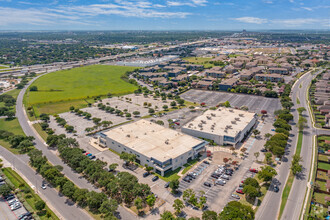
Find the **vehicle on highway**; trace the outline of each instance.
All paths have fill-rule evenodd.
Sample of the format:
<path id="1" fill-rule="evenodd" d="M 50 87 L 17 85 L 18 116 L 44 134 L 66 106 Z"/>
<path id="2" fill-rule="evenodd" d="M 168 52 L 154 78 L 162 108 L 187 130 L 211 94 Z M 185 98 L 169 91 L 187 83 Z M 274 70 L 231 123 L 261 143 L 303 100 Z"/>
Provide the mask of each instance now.
<path id="1" fill-rule="evenodd" d="M 212 185 L 212 184 L 208 182 L 204 182 L 204 186 L 211 187 Z"/>
<path id="2" fill-rule="evenodd" d="M 279 187 L 276 185 L 274 185 L 273 190 L 274 188 L 274 192 L 278 192 L 279 191 Z"/>
<path id="3" fill-rule="evenodd" d="M 234 194 L 232 194 L 231 197 L 239 200 L 240 198 L 238 195 Z"/>
<path id="4" fill-rule="evenodd" d="M 168 188 L 170 184 L 170 182 L 166 182 L 168 183 L 165 183 L 164 188 Z"/>
<path id="5" fill-rule="evenodd" d="M 42 189 L 46 189 L 47 187 L 47 185 L 43 183 L 41 187 Z"/>
<path id="6" fill-rule="evenodd" d="M 258 170 L 256 169 L 251 169 L 253 168 L 249 169 L 250 172 L 254 173 L 258 173 Z"/>
<path id="7" fill-rule="evenodd" d="M 243 194 L 244 194 L 243 190 L 242 189 L 238 189 L 237 188 L 236 193 Z"/>
<path id="8" fill-rule="evenodd" d="M 143 172 L 143 177 L 146 177 L 150 175 L 150 173 L 149 172 L 145 172 L 144 174 Z"/>
<path id="9" fill-rule="evenodd" d="M 159 178 L 158 176 L 154 176 L 152 179 L 153 182 L 157 181 Z"/>

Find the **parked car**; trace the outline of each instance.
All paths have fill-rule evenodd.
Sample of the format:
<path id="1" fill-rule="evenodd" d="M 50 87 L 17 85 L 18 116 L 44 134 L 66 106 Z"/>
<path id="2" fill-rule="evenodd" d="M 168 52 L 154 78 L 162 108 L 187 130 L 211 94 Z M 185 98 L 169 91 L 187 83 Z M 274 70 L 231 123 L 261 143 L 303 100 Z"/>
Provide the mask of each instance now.
<path id="1" fill-rule="evenodd" d="M 187 176 L 183 178 L 183 181 L 190 183 L 191 181 L 191 179 Z"/>
<path id="2" fill-rule="evenodd" d="M 259 151 L 263 152 L 267 152 L 268 151 L 264 148 L 263 148 Z"/>
<path id="3" fill-rule="evenodd" d="M 95 159 L 97 157 L 93 155 L 88 158 L 92 159 Z"/>
<path id="4" fill-rule="evenodd" d="M 254 173 L 258 173 L 258 170 L 254 169 L 250 168 L 252 169 L 249 169 L 249 171 Z"/>
<path id="5" fill-rule="evenodd" d="M 8 201 L 8 204 L 9 206 L 15 203 L 19 202 L 19 200 L 15 198 L 15 199 Z"/>
<path id="6" fill-rule="evenodd" d="M 21 204 L 19 203 L 17 203 L 11 206 L 10 207 L 12 211 L 16 210 L 20 208 L 21 208 Z"/>
<path id="7" fill-rule="evenodd" d="M 91 153 L 87 152 L 85 154 L 86 156 L 90 154 Z"/>
<path id="8" fill-rule="evenodd" d="M 232 194 L 231 197 L 239 200 L 240 198 L 238 195 L 234 194 Z"/>
<path id="9" fill-rule="evenodd" d="M 212 177 L 218 179 L 220 176 L 220 174 L 213 173 L 211 176 Z"/>
<path id="10" fill-rule="evenodd" d="M 152 179 L 153 182 L 158 180 L 160 178 L 158 176 L 154 176 Z"/>
<path id="11" fill-rule="evenodd" d="M 168 183 L 165 183 L 164 188 L 168 188 L 170 184 L 170 182 L 166 182 Z"/>
<path id="12" fill-rule="evenodd" d="M 205 160 L 202 162 L 209 165 L 210 163 L 207 161 Z"/>
<path id="13" fill-rule="evenodd" d="M 144 174 L 143 172 L 143 177 L 146 177 L 150 175 L 150 173 L 149 172 L 145 172 Z"/>
<path id="14" fill-rule="evenodd" d="M 222 186 L 226 184 L 226 181 L 219 179 L 215 182 L 215 183 L 219 185 L 223 185 Z"/>
<path id="15" fill-rule="evenodd" d="M 279 187 L 277 185 L 274 185 L 273 189 L 274 187 L 274 192 L 278 192 L 279 191 Z"/>
<path id="16" fill-rule="evenodd" d="M 237 188 L 236 193 L 243 194 L 244 194 L 243 190 L 242 189 L 238 189 Z"/>
<path id="17" fill-rule="evenodd" d="M 10 194 L 4 197 L 6 201 L 7 200 L 8 201 L 14 199 L 15 198 L 14 194 Z"/>
<path id="18" fill-rule="evenodd" d="M 219 177 L 223 179 L 229 180 L 229 176 L 228 176 L 224 174 L 223 174 Z"/>
<path id="19" fill-rule="evenodd" d="M 212 186 L 211 183 L 207 182 L 204 182 L 204 185 L 208 187 L 211 187 Z"/>

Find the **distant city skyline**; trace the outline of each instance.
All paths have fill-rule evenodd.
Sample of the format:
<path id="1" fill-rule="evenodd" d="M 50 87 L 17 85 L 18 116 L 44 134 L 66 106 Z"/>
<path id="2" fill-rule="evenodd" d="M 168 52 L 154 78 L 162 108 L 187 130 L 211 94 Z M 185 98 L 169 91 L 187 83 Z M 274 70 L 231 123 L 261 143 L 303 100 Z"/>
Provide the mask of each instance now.
<path id="1" fill-rule="evenodd" d="M 0 0 L 0 30 L 243 30 L 272 30 L 279 29 L 284 30 L 301 29 L 330 30 L 330 5 L 328 0 L 315 0 L 311 1 L 303 0 L 224 0 L 220 1 L 206 0 L 84 0 Z"/>

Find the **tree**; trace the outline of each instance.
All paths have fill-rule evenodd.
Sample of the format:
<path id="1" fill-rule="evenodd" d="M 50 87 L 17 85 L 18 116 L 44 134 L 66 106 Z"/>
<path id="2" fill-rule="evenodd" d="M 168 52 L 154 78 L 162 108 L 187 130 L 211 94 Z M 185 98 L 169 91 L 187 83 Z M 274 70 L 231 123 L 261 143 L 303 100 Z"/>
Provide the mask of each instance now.
<path id="1" fill-rule="evenodd" d="M 162 109 L 163 108 L 166 112 L 168 109 L 168 105 L 163 105 Z"/>
<path id="2" fill-rule="evenodd" d="M 133 114 L 136 118 L 139 114 L 140 116 L 140 112 L 138 111 L 133 111 Z"/>
<path id="3" fill-rule="evenodd" d="M 177 102 L 173 101 L 169 104 L 173 107 L 177 106 L 176 105 L 176 103 Z"/>
<path id="4" fill-rule="evenodd" d="M 302 115 L 303 112 L 307 110 L 303 107 L 299 107 L 298 109 L 297 107 L 297 110 L 300 116 L 301 115 Z"/>
<path id="5" fill-rule="evenodd" d="M 161 216 L 161 219 L 159 220 L 176 220 L 176 219 L 170 211 L 164 211 L 163 214 L 159 215 Z"/>
<path id="6" fill-rule="evenodd" d="M 32 91 L 38 91 L 38 87 L 36 86 L 31 86 L 29 90 Z"/>
<path id="7" fill-rule="evenodd" d="M 72 105 L 69 109 L 70 111 L 74 111 L 75 109 L 74 105 L 73 107 Z"/>
<path id="8" fill-rule="evenodd" d="M 42 129 L 42 130 L 46 130 L 49 126 L 50 125 L 46 122 L 42 122 L 41 124 L 40 122 L 40 125 Z"/>
<path id="9" fill-rule="evenodd" d="M 244 205 L 241 203 L 237 201 L 231 201 L 225 206 L 223 210 L 219 215 L 219 219 L 223 220 L 242 219 L 249 220 L 253 220 L 254 218 L 254 213 L 253 209 L 249 206 L 248 205 Z"/>
<path id="10" fill-rule="evenodd" d="M 7 184 L 4 184 L 0 186 L 0 193 L 2 196 L 6 196 L 10 194 L 12 190 L 11 189 Z"/>
<path id="11" fill-rule="evenodd" d="M 283 119 L 284 120 L 287 122 L 290 122 L 288 121 L 293 120 L 293 115 L 289 113 L 287 114 L 281 113 L 283 114 L 279 114 L 278 117 L 279 119 Z"/>
<path id="12" fill-rule="evenodd" d="M 260 131 L 256 129 L 255 129 L 252 131 L 255 136 L 257 137 L 260 133 Z"/>
<path id="13" fill-rule="evenodd" d="M 136 160 L 136 156 L 135 154 L 131 154 L 124 152 L 123 151 L 120 155 L 120 159 L 122 159 L 127 162 L 131 163 L 135 161 Z"/>
<path id="14" fill-rule="evenodd" d="M 143 202 L 141 198 L 139 197 L 137 197 L 134 201 L 134 205 L 135 205 L 139 213 L 139 209 L 140 211 L 143 207 Z"/>
<path id="15" fill-rule="evenodd" d="M 115 171 L 118 166 L 118 164 L 117 163 L 113 163 L 109 165 L 109 171 Z"/>
<path id="16" fill-rule="evenodd" d="M 302 172 L 302 165 L 299 163 L 302 162 L 302 157 L 301 157 L 296 153 L 293 157 L 291 165 L 291 170 L 294 175 L 296 175 L 301 172 Z"/>
<path id="17" fill-rule="evenodd" d="M 45 203 L 44 201 L 40 200 L 36 202 L 35 203 L 35 208 L 40 211 L 44 209 L 46 204 Z"/>
<path id="18" fill-rule="evenodd" d="M 171 192 L 172 194 L 176 194 L 177 192 L 178 187 L 179 189 L 179 183 L 180 183 L 178 179 L 174 179 L 176 180 L 172 180 L 169 184 L 170 189 L 171 187 Z"/>
<path id="19" fill-rule="evenodd" d="M 111 214 L 115 213 L 118 207 L 118 204 L 116 200 L 112 199 L 107 199 L 104 201 L 103 202 L 98 210 L 102 213 L 105 214 L 111 213 Z"/>
<path id="20" fill-rule="evenodd" d="M 268 182 L 272 180 L 273 177 L 277 175 L 277 173 L 275 169 L 270 166 L 263 166 L 262 168 L 261 166 L 261 171 L 258 172 L 258 178 L 263 180 L 264 181 Z"/>
<path id="21" fill-rule="evenodd" d="M 148 195 L 146 199 L 147 206 L 148 205 L 151 209 L 155 204 L 156 198 L 154 194 L 150 194 L 152 195 Z"/>
<path id="22" fill-rule="evenodd" d="M 300 115 L 298 121 L 298 127 L 299 131 L 302 131 L 306 125 L 307 121 L 307 119 Z"/>
<path id="23" fill-rule="evenodd" d="M 149 174 L 154 168 L 153 167 L 148 165 L 149 164 L 145 164 L 145 169 Z"/>
<path id="24" fill-rule="evenodd" d="M 184 105 L 184 100 L 182 99 L 177 99 L 177 103 L 182 106 Z"/>
<path id="25" fill-rule="evenodd" d="M 255 179 L 250 177 L 246 179 L 245 178 L 243 185 L 244 186 L 250 185 L 256 188 L 260 188 L 258 181 Z"/>
<path id="26" fill-rule="evenodd" d="M 259 195 L 259 191 L 258 188 L 255 187 L 251 185 L 246 185 L 243 187 L 243 192 L 246 194 L 247 198 L 251 203 L 254 202 L 255 198 Z M 243 183 L 245 184 L 245 182 Z"/>
<path id="27" fill-rule="evenodd" d="M 152 114 L 156 111 L 152 108 L 149 108 L 148 113 L 150 114 Z"/>
<path id="28" fill-rule="evenodd" d="M 177 200 L 174 200 L 173 207 L 175 211 L 175 215 L 179 216 L 178 215 L 182 212 L 180 211 L 185 207 L 183 201 L 179 199 L 175 199 Z"/>
<path id="29" fill-rule="evenodd" d="M 229 163 L 229 159 L 227 158 L 223 158 L 223 162 L 226 164 L 228 161 Z"/>
<path id="30" fill-rule="evenodd" d="M 202 216 L 202 220 L 215 220 L 219 219 L 217 217 L 217 213 L 213 211 L 209 210 L 207 210 L 203 212 Z"/>
<path id="31" fill-rule="evenodd" d="M 265 154 L 267 164 L 272 164 L 272 153 L 268 152 L 266 153 Z"/>
<path id="32" fill-rule="evenodd" d="M 256 161 L 258 161 L 258 157 L 260 156 L 260 152 L 255 152 L 254 155 L 256 157 Z"/>
<path id="33" fill-rule="evenodd" d="M 131 113 L 126 113 L 125 116 L 126 118 L 130 118 L 131 117 Z"/>
<path id="34" fill-rule="evenodd" d="M 73 183 L 71 181 L 67 181 L 63 186 L 61 191 L 62 191 L 63 194 L 69 198 L 73 198 L 72 197 L 75 191 L 75 187 Z"/>
<path id="35" fill-rule="evenodd" d="M 228 108 L 231 107 L 230 103 L 228 102 L 230 101 L 225 101 L 223 105 Z"/>

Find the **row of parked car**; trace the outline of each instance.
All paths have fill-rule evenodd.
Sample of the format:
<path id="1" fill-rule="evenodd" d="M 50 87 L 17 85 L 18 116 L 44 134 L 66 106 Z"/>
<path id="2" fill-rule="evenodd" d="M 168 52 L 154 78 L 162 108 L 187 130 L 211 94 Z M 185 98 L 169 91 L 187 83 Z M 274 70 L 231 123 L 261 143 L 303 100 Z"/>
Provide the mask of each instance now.
<path id="1" fill-rule="evenodd" d="M 3 199 L 6 200 L 7 203 L 11 210 L 14 211 L 21 208 L 23 206 L 19 200 L 18 200 L 14 194 L 10 194 L 6 196 L 3 196 Z M 33 219 L 32 214 L 33 213 L 27 212 L 19 216 L 18 217 L 19 220 L 29 220 Z"/>
<path id="2" fill-rule="evenodd" d="M 230 168 L 226 168 L 225 166 L 219 165 L 218 167 L 211 175 L 212 178 L 216 179 L 215 182 L 218 185 L 222 185 L 222 186 L 226 184 L 226 180 L 228 181 L 233 174 L 234 173 L 234 169 Z M 203 184 L 207 186 L 208 185 L 207 182 Z"/>
<path id="3" fill-rule="evenodd" d="M 144 179 L 145 178 L 149 176 L 150 174 L 150 172 L 146 172 L 144 173 L 143 174 Z M 158 176 L 154 176 L 152 179 L 153 182 L 157 181 L 159 178 Z"/>
<path id="4" fill-rule="evenodd" d="M 91 160 L 96 158 L 96 156 L 91 154 L 92 153 L 86 152 L 84 149 L 83 152 L 90 160 L 91 158 Z"/>
<path id="5" fill-rule="evenodd" d="M 205 160 L 206 161 L 202 161 L 204 162 L 198 166 L 194 171 L 188 173 L 183 179 L 183 181 L 190 183 L 193 179 L 195 179 L 207 168 L 210 163 L 209 162 Z"/>

